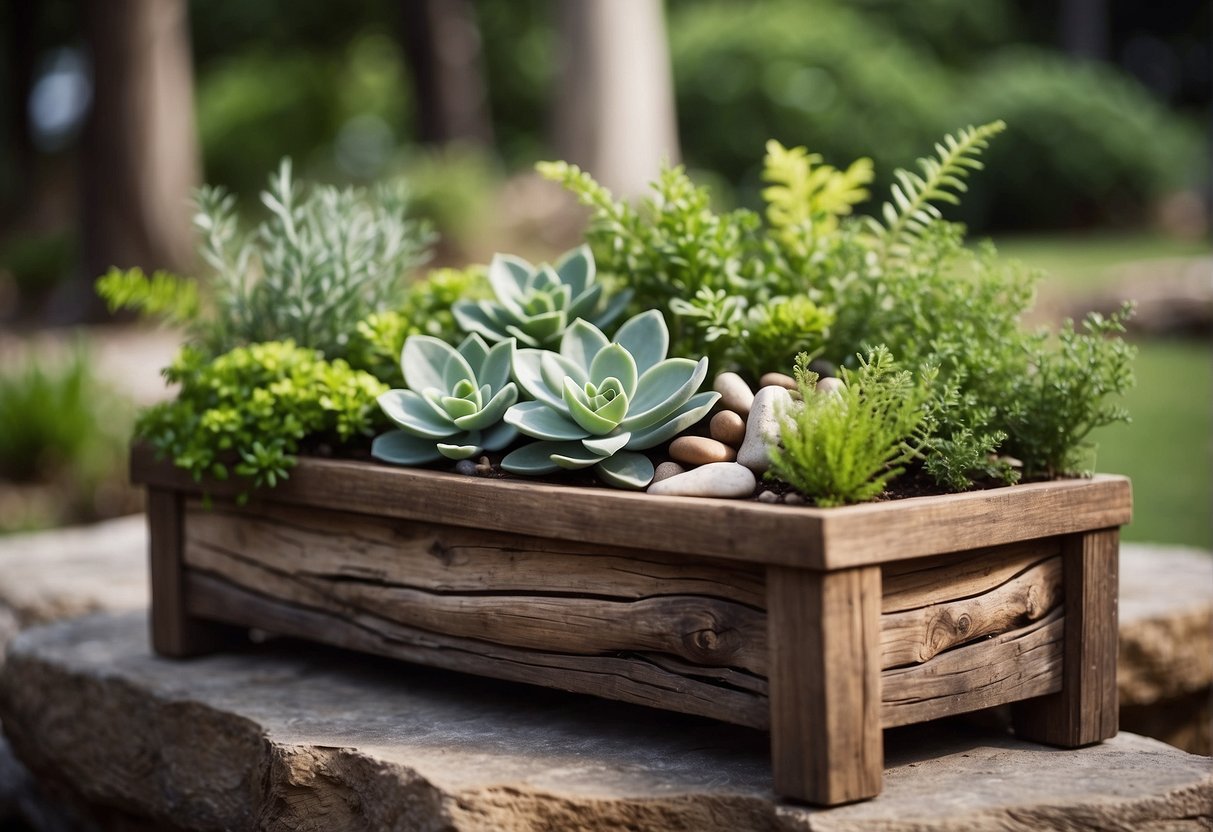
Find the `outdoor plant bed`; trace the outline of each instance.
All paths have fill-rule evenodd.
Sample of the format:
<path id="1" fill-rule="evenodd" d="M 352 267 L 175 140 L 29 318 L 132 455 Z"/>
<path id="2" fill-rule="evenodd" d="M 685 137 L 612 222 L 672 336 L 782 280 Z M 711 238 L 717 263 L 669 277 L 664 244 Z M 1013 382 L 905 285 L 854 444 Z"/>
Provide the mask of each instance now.
<path id="1" fill-rule="evenodd" d="M 1116 607 L 1118 528 L 1131 518 L 1129 481 L 1109 475 L 831 509 L 672 497 L 488 479 L 344 460 L 301 459 L 288 481 L 241 506 L 229 498 L 239 489 L 222 482 L 198 482 L 141 447 L 132 456 L 132 478 L 148 488 L 153 593 L 152 636 L 156 652 L 178 658 L 222 648 L 255 628 L 454 670 L 602 696 L 770 730 L 775 790 L 786 797 L 828 805 L 869 798 L 881 791 L 882 729 L 1014 702 L 1019 735 L 1066 748 L 1096 742 L 1116 734 Z"/>

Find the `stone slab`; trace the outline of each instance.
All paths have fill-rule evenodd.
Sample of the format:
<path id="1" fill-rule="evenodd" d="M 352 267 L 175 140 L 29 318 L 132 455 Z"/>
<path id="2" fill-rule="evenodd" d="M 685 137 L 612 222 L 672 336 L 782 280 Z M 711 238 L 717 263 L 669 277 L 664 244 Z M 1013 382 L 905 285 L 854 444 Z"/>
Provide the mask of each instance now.
<path id="1" fill-rule="evenodd" d="M 885 791 L 877 800 L 826 811 L 781 803 L 772 796 L 765 734 L 706 720 L 400 664 L 288 641 L 252 645 L 241 652 L 181 662 L 151 656 L 142 613 L 96 615 L 24 631 L 12 643 L 0 687 L 0 716 L 19 756 L 42 781 L 126 819 L 147 818 L 151 828 L 305 830 L 807 830 L 811 832 L 954 830 L 1213 830 L 1213 771 L 1208 760 L 1132 734 L 1081 751 L 1060 751 L 951 725 L 932 725 L 889 733 Z"/>

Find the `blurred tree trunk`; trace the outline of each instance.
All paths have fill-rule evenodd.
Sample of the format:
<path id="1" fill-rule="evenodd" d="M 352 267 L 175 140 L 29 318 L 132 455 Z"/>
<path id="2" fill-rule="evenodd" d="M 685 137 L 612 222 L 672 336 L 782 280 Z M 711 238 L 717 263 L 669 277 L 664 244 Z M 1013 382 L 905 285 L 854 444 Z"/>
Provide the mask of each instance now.
<path id="1" fill-rule="evenodd" d="M 187 0 L 84 0 L 84 23 L 94 76 L 93 104 L 85 130 L 81 158 L 84 273 L 53 300 L 51 315 L 60 322 L 97 318 L 102 309 L 92 290 L 93 279 L 112 266 L 187 270 L 193 262 L 193 239 L 188 198 L 200 175 L 194 119 L 193 84 Z"/>
<path id="2" fill-rule="evenodd" d="M 420 141 L 429 144 L 461 142 L 492 147 L 493 133 L 481 58 L 481 37 L 470 0 L 402 0 L 403 42 L 413 81 Z"/>
<path id="3" fill-rule="evenodd" d="M 0 207 L 0 216 L 6 221 L 24 206 L 32 176 L 34 156 L 29 116 L 29 99 L 33 83 L 35 63 L 36 7 L 33 3 L 10 0 L 6 9 L 5 54 L 7 89 L 4 93 L 5 144 L 9 154 L 8 166 L 12 179 L 10 192 L 6 194 L 7 204 Z"/>
<path id="4" fill-rule="evenodd" d="M 618 196 L 633 197 L 643 193 L 658 174 L 663 162 L 676 163 L 679 155 L 672 74 L 662 0 L 561 0 L 559 7 L 562 60 L 555 121 L 555 144 L 559 156 L 589 171 Z"/>
<path id="5" fill-rule="evenodd" d="M 1065 51 L 1072 56 L 1094 60 L 1104 60 L 1108 58 L 1109 24 L 1108 17 L 1107 0 L 1063 0 L 1061 11 L 1062 17 L 1062 34 Z"/>

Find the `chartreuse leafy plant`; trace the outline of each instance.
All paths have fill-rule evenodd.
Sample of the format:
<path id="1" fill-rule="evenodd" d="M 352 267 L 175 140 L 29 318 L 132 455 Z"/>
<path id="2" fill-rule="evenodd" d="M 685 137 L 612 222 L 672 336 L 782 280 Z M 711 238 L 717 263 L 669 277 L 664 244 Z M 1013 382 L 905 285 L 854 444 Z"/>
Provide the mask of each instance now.
<path id="1" fill-rule="evenodd" d="M 200 349 L 186 346 L 164 372 L 168 382 L 181 385 L 176 399 L 152 406 L 140 415 L 135 430 L 160 454 L 167 456 L 198 479 L 206 475 L 226 480 L 232 473 L 248 482 L 249 488 L 275 485 L 287 476 L 305 439 L 327 438 L 344 444 L 373 434 L 378 422 L 374 401 L 387 387 L 369 374 L 351 369 L 344 360 L 326 361 L 318 352 L 287 341 L 262 343 L 239 347 L 213 358 Z"/>
<path id="2" fill-rule="evenodd" d="M 660 314 L 650 310 L 623 323 L 612 342 L 595 326 L 581 319 L 572 324 L 561 340 L 559 352 L 521 348 L 514 356 L 514 376 L 532 400 L 516 404 L 507 411 L 505 420 L 523 434 L 539 440 L 513 451 L 503 459 L 502 468 L 514 474 L 541 475 L 564 469 L 592 468 L 601 481 L 613 486 L 638 489 L 647 486 L 655 473 L 651 460 L 640 452 L 665 442 L 702 419 L 720 396 L 714 392 L 696 393 L 708 374 L 708 359 L 666 358 L 670 335 Z"/>
<path id="3" fill-rule="evenodd" d="M 817 391 L 817 375 L 808 370 L 808 355 L 799 356 L 794 370 L 802 402 L 780 418 L 780 445 L 771 449 L 770 475 L 789 483 L 824 507 L 867 501 L 879 495 L 890 481 L 903 473 L 905 464 L 919 456 L 929 433 L 925 406 L 930 396 L 931 376 L 915 379 L 910 371 L 899 369 L 890 353 L 881 346 L 861 360 L 858 371 L 843 370 L 844 388 L 819 395 Z"/>
<path id="4" fill-rule="evenodd" d="M 494 294 L 494 300 L 457 302 L 452 308 L 455 319 L 465 331 L 476 333 L 494 343 L 514 337 L 524 348 L 550 347 L 557 344 L 570 324 L 577 319 L 583 319 L 600 327 L 609 327 L 622 313 L 630 298 L 630 293 L 618 293 L 607 303 L 603 304 L 603 284 L 596 282 L 595 262 L 588 246 L 583 245 L 563 256 L 554 267 L 546 264 L 535 266 L 520 258 L 509 255 L 496 254 L 489 267 L 488 278 Z"/>
<path id="5" fill-rule="evenodd" d="M 372 456 L 387 462 L 404 465 L 426 464 L 444 458 L 459 460 L 506 447 L 518 435 L 514 427 L 501 421 L 506 412 L 518 399 L 518 388 L 509 378 L 516 343 L 511 338 L 490 348 L 479 335 L 472 333 L 456 349 L 438 338 L 418 335 L 407 338 L 402 355 L 402 370 L 407 389 L 393 389 L 378 397 L 379 407 L 398 429 L 376 437 L 372 446 Z"/>

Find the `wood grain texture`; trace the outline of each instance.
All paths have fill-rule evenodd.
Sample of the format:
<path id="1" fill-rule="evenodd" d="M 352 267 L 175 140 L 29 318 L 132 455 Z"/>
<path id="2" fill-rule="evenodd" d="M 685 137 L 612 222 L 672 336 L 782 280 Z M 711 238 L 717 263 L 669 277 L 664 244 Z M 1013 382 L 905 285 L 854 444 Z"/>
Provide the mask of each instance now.
<path id="1" fill-rule="evenodd" d="M 529 683 L 708 717 L 761 729 L 769 725 L 765 680 L 750 678 L 744 687 L 732 685 L 737 671 L 685 665 L 660 657 L 653 661 L 643 654 L 587 656 L 517 648 L 429 632 L 363 613 L 353 617 L 293 603 L 245 589 L 201 572 L 188 571 L 187 580 L 190 613 L 204 617 L 431 666 L 505 680 Z"/>
<path id="2" fill-rule="evenodd" d="M 886 670 L 882 673 L 882 721 L 885 728 L 911 724 L 1048 694 L 1061 689 L 1064 621 L 1063 611 L 1059 608 L 1044 618 L 1025 627 L 940 654 L 925 664 Z"/>
<path id="3" fill-rule="evenodd" d="M 149 537 L 151 604 L 149 620 L 151 645 L 158 654 L 173 657 L 185 657 L 216 651 L 245 639 L 243 630 L 191 616 L 187 610 L 185 575 L 182 555 L 184 532 L 183 500 L 179 493 L 156 488 L 148 488 L 146 509 Z"/>
<path id="4" fill-rule="evenodd" d="M 696 564 L 633 560 L 624 570 L 619 557 L 585 547 L 571 553 L 557 544 L 507 535 L 356 517 L 291 516 L 292 525 L 285 525 L 283 516 L 246 519 L 226 511 L 226 517 L 193 507 L 188 514 L 191 531 L 184 546 L 186 564 L 248 590 L 352 619 L 367 616 L 422 631 L 522 648 L 588 655 L 622 651 L 657 651 L 697 665 L 734 668 L 761 675 L 766 673 L 766 613 L 728 598 L 727 567 L 703 563 L 704 580 L 695 580 Z M 495 553 L 499 557 L 487 577 L 476 572 Z M 399 540 L 392 563 L 388 559 L 392 538 Z M 618 589 L 611 573 L 623 570 Z M 330 521 L 337 527 L 333 534 L 323 531 Z M 299 546 L 280 546 L 285 537 Z M 450 556 L 459 552 L 472 553 L 466 558 Z M 357 562 L 356 573 L 343 567 Z"/>
<path id="5" fill-rule="evenodd" d="M 1118 525 L 1128 521 L 1132 509 L 1128 480 L 1105 476 L 830 509 L 819 509 L 726 500 L 653 496 L 602 488 L 583 488 L 522 481 L 482 479 L 428 470 L 392 467 L 370 463 L 309 458 L 301 460 L 288 479 L 262 500 L 425 521 L 439 518 L 456 525 L 616 546 L 816 569 L 835 569 L 902 560 Z M 230 494 L 241 486 L 230 483 L 197 484 L 182 470 L 155 461 L 149 449 L 139 448 L 132 453 L 132 480 L 194 494 L 207 489 L 216 496 Z"/>
<path id="6" fill-rule="evenodd" d="M 1059 538 L 1043 538 L 964 552 L 885 564 L 882 568 L 883 597 L 882 612 L 887 614 L 922 607 L 945 600 L 979 595 L 991 590 L 1046 559 L 1061 555 L 1061 542 Z"/>
<path id="7" fill-rule="evenodd" d="M 835 805 L 876 796 L 880 792 L 883 762 L 880 701 L 881 679 L 878 663 L 881 584 L 879 567 L 866 567 L 829 573 L 773 567 L 768 569 L 768 622 L 772 672 L 770 684 L 772 764 L 776 791 L 782 795 L 823 805 Z"/>
<path id="8" fill-rule="evenodd" d="M 1041 619 L 1060 604 L 1062 599 L 1062 558 L 1055 556 L 1033 565 L 980 595 L 965 597 L 967 584 L 948 585 L 946 594 L 961 600 L 938 602 L 919 608 L 884 614 L 881 618 L 881 668 L 890 668 L 926 662 L 944 652 L 973 641 L 1002 634 Z"/>
<path id="9" fill-rule="evenodd" d="M 1116 676 L 1118 637 L 1118 616 L 1117 612 L 1119 529 L 1110 528 L 1069 536 L 1063 544 L 1066 620 L 1062 686 L 1059 693 L 1033 701 L 1019 703 L 1015 710 L 1015 729 L 1021 737 L 1064 747 L 1078 747 L 1112 737 L 1117 733 L 1118 707 Z"/>

